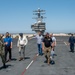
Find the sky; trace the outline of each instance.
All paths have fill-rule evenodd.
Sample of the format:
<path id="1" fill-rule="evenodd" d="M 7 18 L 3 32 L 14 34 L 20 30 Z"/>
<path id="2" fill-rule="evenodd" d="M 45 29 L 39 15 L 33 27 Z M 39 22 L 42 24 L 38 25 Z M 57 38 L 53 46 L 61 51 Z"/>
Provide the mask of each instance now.
<path id="1" fill-rule="evenodd" d="M 11 33 L 15 33 L 22 32 L 27 33 L 31 33 L 35 32 L 33 30 L 32 32 L 31 25 L 36 22 L 36 20 L 31 18 L 35 17 L 37 16 L 33 15 L 33 11 L 38 9 L 38 8 L 42 9 L 46 11 L 46 14 L 43 16 L 48 17 L 42 21 L 46 22 L 46 32 L 61 33 L 70 33 L 70 32 L 74 33 L 75 31 L 75 0 L 0 0 L 0 33 L 10 32 Z"/>

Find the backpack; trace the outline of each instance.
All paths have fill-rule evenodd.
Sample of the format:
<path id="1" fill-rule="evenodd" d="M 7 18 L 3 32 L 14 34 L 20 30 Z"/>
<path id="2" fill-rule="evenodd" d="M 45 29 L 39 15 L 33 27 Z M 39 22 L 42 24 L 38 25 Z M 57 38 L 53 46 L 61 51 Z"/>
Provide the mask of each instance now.
<path id="1" fill-rule="evenodd" d="M 54 65 L 55 63 L 54 59 L 53 61 L 52 59 L 50 62 L 51 65 Z"/>

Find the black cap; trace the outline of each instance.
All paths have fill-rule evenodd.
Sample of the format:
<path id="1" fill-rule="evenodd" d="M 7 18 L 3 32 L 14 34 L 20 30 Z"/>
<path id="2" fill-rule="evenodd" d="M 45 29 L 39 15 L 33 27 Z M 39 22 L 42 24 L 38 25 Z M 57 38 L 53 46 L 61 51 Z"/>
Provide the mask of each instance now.
<path id="1" fill-rule="evenodd" d="M 49 35 L 48 31 L 46 34 L 47 35 Z"/>
<path id="2" fill-rule="evenodd" d="M 20 36 L 24 35 L 22 34 L 24 33 L 19 33 Z"/>

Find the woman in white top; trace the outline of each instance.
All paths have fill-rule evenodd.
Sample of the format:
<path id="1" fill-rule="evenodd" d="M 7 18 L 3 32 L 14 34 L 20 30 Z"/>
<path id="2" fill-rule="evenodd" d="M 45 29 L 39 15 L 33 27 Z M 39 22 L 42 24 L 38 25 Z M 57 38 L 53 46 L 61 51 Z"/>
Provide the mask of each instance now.
<path id="1" fill-rule="evenodd" d="M 18 41 L 17 45 L 19 48 L 19 54 L 20 58 L 19 56 L 19 61 L 22 61 L 20 60 L 25 59 L 25 46 L 27 45 L 28 41 L 26 37 L 22 35 L 24 34 L 22 33 L 18 34 L 20 35 Z M 22 55 L 23 53 L 23 57 Z"/>
<path id="2" fill-rule="evenodd" d="M 56 39 L 53 35 L 53 33 L 50 33 L 50 37 L 52 38 L 52 48 L 51 55 L 53 58 L 55 54 L 54 50 L 56 45 Z"/>

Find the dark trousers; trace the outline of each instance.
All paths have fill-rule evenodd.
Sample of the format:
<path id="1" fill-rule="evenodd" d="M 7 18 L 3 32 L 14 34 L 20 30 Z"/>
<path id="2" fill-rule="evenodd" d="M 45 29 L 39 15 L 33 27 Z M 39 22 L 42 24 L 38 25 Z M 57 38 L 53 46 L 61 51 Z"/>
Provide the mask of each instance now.
<path id="1" fill-rule="evenodd" d="M 7 61 L 7 55 L 9 51 L 9 58 L 11 61 L 11 50 L 10 46 L 5 46 L 5 61 Z"/>
<path id="2" fill-rule="evenodd" d="M 40 44 L 38 44 L 38 51 L 39 55 L 40 55 L 44 54 L 42 52 L 42 45 Z"/>
<path id="3" fill-rule="evenodd" d="M 73 53 L 74 51 L 74 44 L 70 44 L 70 49 Z"/>

